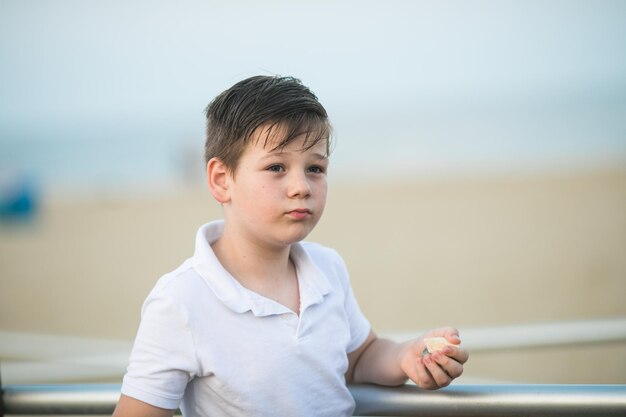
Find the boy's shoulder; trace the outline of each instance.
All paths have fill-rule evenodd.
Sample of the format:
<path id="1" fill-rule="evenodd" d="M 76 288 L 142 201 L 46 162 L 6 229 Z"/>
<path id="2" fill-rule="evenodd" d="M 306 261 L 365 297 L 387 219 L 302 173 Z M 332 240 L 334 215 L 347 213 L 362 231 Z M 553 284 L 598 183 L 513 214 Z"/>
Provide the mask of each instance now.
<path id="1" fill-rule="evenodd" d="M 198 273 L 194 269 L 193 259 L 191 258 L 185 261 L 177 268 L 161 276 L 158 280 L 150 293 L 150 297 L 167 296 L 171 298 L 184 298 L 192 296 L 198 292 L 198 286 L 202 286 L 202 280 Z"/>

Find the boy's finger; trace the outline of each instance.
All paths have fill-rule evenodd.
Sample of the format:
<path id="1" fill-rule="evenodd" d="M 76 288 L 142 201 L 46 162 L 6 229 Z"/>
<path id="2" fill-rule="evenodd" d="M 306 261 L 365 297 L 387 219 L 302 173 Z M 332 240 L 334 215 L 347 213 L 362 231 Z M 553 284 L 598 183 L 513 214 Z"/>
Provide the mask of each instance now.
<path id="1" fill-rule="evenodd" d="M 445 355 L 455 360 L 461 364 L 463 364 L 468 361 L 469 356 L 469 352 L 467 350 L 457 347 L 447 346 L 440 352 Z"/>
<path id="2" fill-rule="evenodd" d="M 442 336 L 450 340 L 451 339 L 455 339 L 460 340 L 459 331 L 459 330 L 453 327 L 444 327 L 439 329 L 438 329 L 437 333 L 439 333 L 441 337 Z"/>
<path id="3" fill-rule="evenodd" d="M 416 361 L 416 374 L 417 378 L 412 382 L 415 382 L 418 387 L 426 389 L 431 389 L 436 388 L 434 379 L 433 379 L 424 362 L 424 358 L 420 357 Z"/>
<path id="4" fill-rule="evenodd" d="M 440 353 L 434 353 L 433 358 L 439 365 L 444 371 L 447 375 L 453 379 L 458 378 L 463 372 L 463 365 L 458 362 L 454 359 L 450 357 Z"/>
<path id="5" fill-rule="evenodd" d="M 425 337 L 431 337 L 435 336 L 444 337 L 446 338 L 455 336 L 459 337 L 459 330 L 453 327 L 442 327 L 440 328 L 433 329 L 426 333 Z"/>
<path id="6" fill-rule="evenodd" d="M 458 345 L 461 343 L 460 336 L 459 338 L 458 332 L 454 333 L 448 334 L 444 337 L 453 344 Z"/>
<path id="7" fill-rule="evenodd" d="M 445 371 L 436 361 L 432 355 L 424 359 L 424 363 L 434 382 L 436 386 L 436 388 L 440 387 L 444 387 L 448 385 L 452 382 L 452 379 Z"/>
<path id="8" fill-rule="evenodd" d="M 448 385 L 452 382 L 452 379 L 436 361 L 432 355 L 424 358 L 423 360 L 426 367 L 438 387 L 444 387 Z"/>

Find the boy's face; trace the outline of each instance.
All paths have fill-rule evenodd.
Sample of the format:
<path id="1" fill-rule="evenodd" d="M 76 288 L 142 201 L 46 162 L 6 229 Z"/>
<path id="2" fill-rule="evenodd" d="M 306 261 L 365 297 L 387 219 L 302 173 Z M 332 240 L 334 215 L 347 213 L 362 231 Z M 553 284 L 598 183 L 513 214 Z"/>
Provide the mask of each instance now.
<path id="1" fill-rule="evenodd" d="M 256 244 L 275 247 L 283 247 L 302 240 L 310 233 L 321 217 L 326 202 L 328 161 L 327 154 L 327 143 L 324 139 L 308 150 L 304 150 L 304 136 L 295 139 L 283 148 L 273 150 L 277 142 L 271 138 L 265 143 L 265 133 L 262 129 L 252 137 L 248 146 L 240 158 L 236 170 L 230 181 L 230 202 L 226 205 L 228 226 L 230 230 Z"/>

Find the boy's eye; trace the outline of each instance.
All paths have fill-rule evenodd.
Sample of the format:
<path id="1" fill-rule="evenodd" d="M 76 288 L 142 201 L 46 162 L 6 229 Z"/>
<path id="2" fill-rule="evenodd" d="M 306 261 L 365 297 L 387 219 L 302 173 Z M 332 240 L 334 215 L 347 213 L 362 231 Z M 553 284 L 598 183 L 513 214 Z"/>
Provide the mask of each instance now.
<path id="1" fill-rule="evenodd" d="M 320 166 L 312 166 L 310 167 L 309 168 L 309 172 L 316 173 L 316 174 L 320 174 L 325 172 L 324 168 Z"/>
<path id="2" fill-rule="evenodd" d="M 280 165 L 272 165 L 268 167 L 267 170 L 273 172 L 281 172 L 285 169 Z"/>

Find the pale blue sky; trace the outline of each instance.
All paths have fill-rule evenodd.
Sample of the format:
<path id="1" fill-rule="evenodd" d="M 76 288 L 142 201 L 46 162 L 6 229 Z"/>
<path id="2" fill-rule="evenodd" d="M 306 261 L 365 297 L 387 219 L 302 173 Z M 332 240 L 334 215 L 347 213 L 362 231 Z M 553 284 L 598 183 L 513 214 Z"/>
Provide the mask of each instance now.
<path id="1" fill-rule="evenodd" d="M 339 175 L 359 177 L 375 174 L 429 175 L 435 173 L 545 168 L 626 163 L 626 1 L 328 1 L 304 2 L 282 1 L 38 1 L 0 0 L 0 149 L 18 156 L 0 161 L 46 173 L 45 169 L 31 167 L 48 157 L 44 153 L 25 162 L 15 143 L 70 141 L 96 144 L 102 160 L 79 164 L 78 160 L 88 158 L 86 150 L 54 157 L 76 168 L 58 181 L 66 181 L 86 170 L 102 179 L 118 161 L 105 145 L 122 149 L 127 142 L 164 144 L 163 149 L 183 144 L 192 149 L 201 148 L 204 106 L 218 93 L 242 78 L 262 72 L 297 76 L 310 86 L 330 112 L 338 137 L 334 164 Z M 132 158 L 142 158 L 140 145 Z"/>

